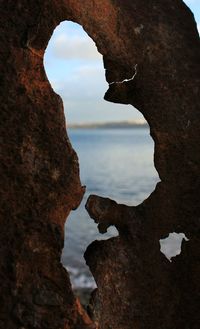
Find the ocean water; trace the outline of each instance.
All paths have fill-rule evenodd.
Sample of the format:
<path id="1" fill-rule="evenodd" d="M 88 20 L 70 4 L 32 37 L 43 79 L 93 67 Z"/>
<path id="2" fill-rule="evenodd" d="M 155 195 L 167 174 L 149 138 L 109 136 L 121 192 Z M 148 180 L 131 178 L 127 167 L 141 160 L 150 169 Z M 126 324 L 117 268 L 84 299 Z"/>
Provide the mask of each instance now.
<path id="1" fill-rule="evenodd" d="M 95 194 L 113 199 L 119 203 L 123 203 L 129 205 L 137 205 L 147 198 L 154 189 L 159 178 L 154 166 L 153 161 L 154 144 L 152 138 L 150 137 L 148 128 L 127 128 L 125 129 L 69 129 L 68 134 L 72 144 L 79 158 L 80 169 L 80 173 L 82 185 L 86 185 L 86 192 L 82 202 L 78 209 L 72 212 L 68 218 L 65 227 L 65 246 L 62 256 L 62 263 L 69 271 L 73 287 L 77 289 L 84 288 L 94 288 L 95 284 L 94 280 L 84 260 L 83 255 L 88 245 L 95 240 L 105 239 L 119 234 L 114 227 L 109 228 L 108 233 L 102 235 L 98 233 L 97 226 L 89 216 L 85 208 L 85 204 L 87 199 L 90 194 Z"/>

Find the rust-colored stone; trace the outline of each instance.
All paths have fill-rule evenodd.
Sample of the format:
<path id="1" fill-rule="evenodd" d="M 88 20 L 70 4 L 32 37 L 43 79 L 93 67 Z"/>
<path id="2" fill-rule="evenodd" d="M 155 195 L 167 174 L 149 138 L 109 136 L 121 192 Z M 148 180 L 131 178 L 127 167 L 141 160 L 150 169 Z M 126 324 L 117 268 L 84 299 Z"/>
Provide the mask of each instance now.
<path id="1" fill-rule="evenodd" d="M 73 295 L 67 273 L 60 264 L 60 257 L 63 245 L 63 229 L 65 220 L 70 211 L 78 206 L 85 190 L 80 185 L 78 162 L 67 136 L 61 99 L 53 91 L 46 77 L 43 65 L 43 55 L 54 28 L 63 20 L 71 20 L 81 24 L 95 42 L 104 59 L 107 79 L 109 83 L 131 78 L 137 69 L 134 79 L 121 84 L 111 83 L 105 97 L 108 101 L 135 105 L 144 115 L 150 126 L 151 135 L 155 142 L 155 165 L 161 179 L 152 195 L 138 207 L 129 207 L 92 195 L 87 204 L 88 211 L 99 224 L 102 232 L 110 225 L 116 225 L 120 236 L 107 241 L 95 242 L 86 251 L 86 258 L 99 287 L 93 295 L 90 306 L 90 314 L 100 329 L 178 329 L 199 328 L 199 313 L 197 300 L 199 291 L 199 249 L 197 234 L 199 229 L 200 161 L 199 139 L 200 135 L 199 116 L 199 60 L 200 56 L 199 37 L 192 14 L 181 0 L 92 0 L 53 0 L 49 1 L 1 0 L 0 49 L 1 156 L 1 193 L 0 268 L 1 291 L 0 314 L 0 328 L 75 329 L 95 326 L 82 311 Z M 182 247 L 182 253 L 171 264 L 159 250 L 159 240 L 171 232 L 184 232 L 190 241 Z"/>

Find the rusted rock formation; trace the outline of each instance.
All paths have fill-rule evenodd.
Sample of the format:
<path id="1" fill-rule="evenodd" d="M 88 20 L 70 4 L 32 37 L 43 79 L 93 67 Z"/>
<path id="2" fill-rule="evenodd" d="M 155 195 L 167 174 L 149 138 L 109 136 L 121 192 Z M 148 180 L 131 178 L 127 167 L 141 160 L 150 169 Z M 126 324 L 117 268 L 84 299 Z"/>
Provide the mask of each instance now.
<path id="1" fill-rule="evenodd" d="M 110 85 L 105 97 L 109 101 L 134 105 L 143 113 L 149 124 L 155 144 L 155 165 L 161 179 L 152 195 L 138 207 L 129 207 L 92 195 L 87 204 L 88 213 L 100 224 L 100 230 L 104 231 L 110 225 L 116 225 L 120 237 L 101 242 L 94 242 L 86 251 L 86 258 L 98 285 L 98 291 L 94 292 L 90 307 L 91 316 L 101 329 L 172 329 L 199 328 L 199 313 L 197 300 L 199 289 L 199 248 L 197 242 L 197 233 L 199 228 L 200 158 L 199 140 L 200 134 L 199 117 L 199 61 L 200 55 L 199 38 L 192 14 L 181 0 L 100 0 L 54 0 L 48 1 L 0 0 L 1 14 L 0 34 L 1 138 L 1 188 L 0 275 L 1 283 L 0 328 L 74 329 L 95 327 L 73 296 L 67 272 L 61 267 L 60 258 L 63 245 L 63 228 L 65 220 L 70 211 L 79 205 L 84 191 L 80 184 L 77 158 L 66 135 L 62 102 L 49 85 L 43 68 L 43 54 L 54 29 L 62 20 L 71 20 L 81 24 L 95 42 L 104 59 L 106 78 Z M 183 232 L 190 240 L 183 248 L 181 255 L 171 263 L 159 252 L 159 240 L 171 232 Z M 129 79 L 134 75 L 134 79 L 123 83 L 111 83 Z"/>

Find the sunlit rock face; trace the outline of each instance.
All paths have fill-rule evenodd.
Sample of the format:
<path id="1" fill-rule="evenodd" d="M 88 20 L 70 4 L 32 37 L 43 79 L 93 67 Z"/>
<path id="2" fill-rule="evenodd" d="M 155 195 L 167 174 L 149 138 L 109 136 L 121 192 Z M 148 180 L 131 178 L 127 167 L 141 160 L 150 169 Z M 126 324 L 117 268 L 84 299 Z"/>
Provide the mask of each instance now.
<path id="1" fill-rule="evenodd" d="M 197 241 L 197 232 L 199 228 L 200 161 L 199 142 L 200 135 L 199 120 L 199 61 L 200 55 L 199 38 L 193 16 L 187 7 L 180 0 L 159 1 L 133 0 L 94 0 L 19 1 L 1 0 L 0 62 L 1 66 L 1 137 L 2 141 L 1 158 L 1 191 L 0 270 L 1 284 L 0 327 L 11 329 L 19 328 L 56 329 L 94 328 L 107 329 L 172 329 L 199 328 L 199 312 L 196 293 L 199 289 L 199 247 Z M 43 68 L 43 54 L 54 29 L 62 20 L 71 20 L 81 24 L 95 42 L 104 59 L 107 80 L 110 85 L 105 97 L 109 101 L 135 105 L 149 122 L 152 137 L 155 142 L 155 165 L 161 180 L 150 197 L 137 207 L 118 205 L 114 201 L 96 196 L 91 196 L 86 206 L 91 216 L 98 223 L 102 233 L 111 225 L 116 225 L 120 236 L 107 241 L 95 242 L 87 249 L 85 257 L 97 283 L 98 290 L 93 293 L 89 309 L 92 322 L 74 298 L 67 273 L 60 264 L 60 257 L 63 245 L 63 229 L 65 220 L 70 211 L 79 205 L 84 192 L 80 182 L 77 158 L 66 135 L 62 102 L 49 85 Z M 160 251 L 159 240 L 168 236 L 169 232 L 184 232 L 190 242 L 183 244 L 181 253 L 171 264 Z"/>

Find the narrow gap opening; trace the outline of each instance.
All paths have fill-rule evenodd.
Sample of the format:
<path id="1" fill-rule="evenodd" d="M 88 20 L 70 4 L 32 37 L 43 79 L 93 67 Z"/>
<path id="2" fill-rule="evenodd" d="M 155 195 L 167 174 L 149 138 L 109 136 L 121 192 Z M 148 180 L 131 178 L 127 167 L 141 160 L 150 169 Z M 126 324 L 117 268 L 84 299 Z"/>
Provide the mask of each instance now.
<path id="1" fill-rule="evenodd" d="M 149 128 L 141 113 L 131 106 L 109 103 L 102 99 L 108 87 L 105 77 L 102 57 L 98 52 L 93 41 L 89 38 L 80 25 L 65 21 L 56 28 L 49 43 L 45 54 L 44 63 L 47 76 L 53 88 L 63 99 L 67 123 L 69 137 L 79 159 L 81 181 L 87 188 L 86 193 L 79 208 L 71 213 L 66 223 L 65 238 L 65 248 L 63 249 L 62 262 L 68 269 L 75 292 L 81 297 L 83 303 L 95 285 L 94 279 L 86 265 L 83 255 L 88 245 L 96 239 L 105 239 L 119 234 L 114 227 L 110 227 L 107 234 L 99 235 L 96 224 L 90 219 L 85 209 L 86 200 L 90 194 L 95 194 L 113 199 L 120 203 L 124 203 L 128 205 L 135 205 L 140 203 L 150 195 L 159 179 L 153 163 L 154 145 L 149 133 Z"/>
<path id="2" fill-rule="evenodd" d="M 172 258 L 176 257 L 176 256 L 181 254 L 181 249 L 183 240 L 188 241 L 190 241 L 189 240 L 184 233 L 180 233 L 172 232 L 174 233 L 169 233 L 168 237 L 159 240 L 160 246 L 160 250 L 171 263 L 173 259 Z"/>

